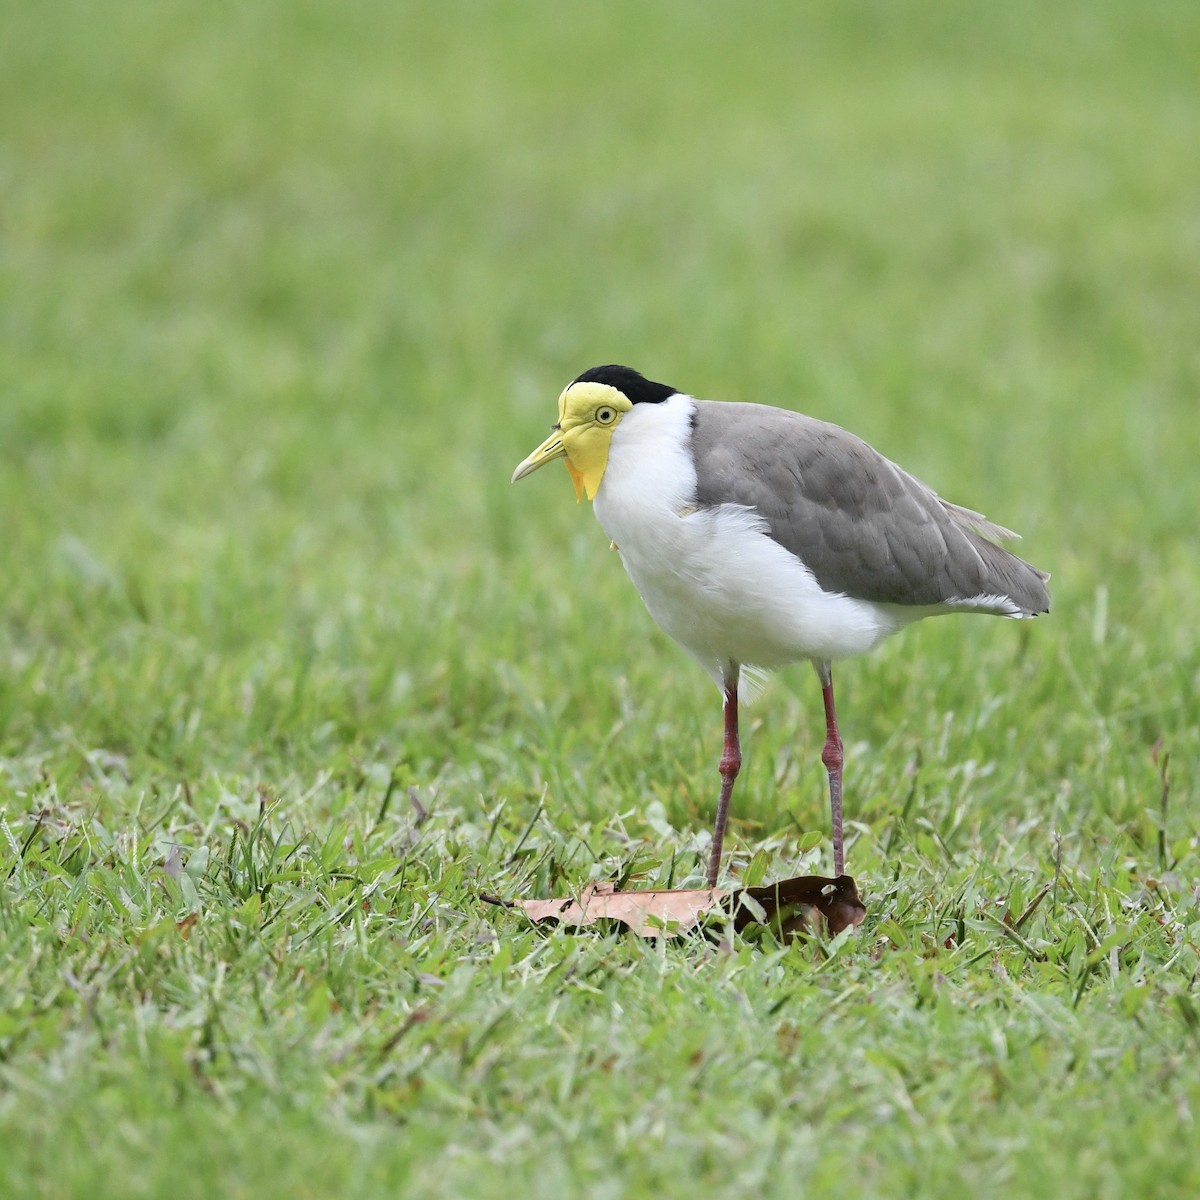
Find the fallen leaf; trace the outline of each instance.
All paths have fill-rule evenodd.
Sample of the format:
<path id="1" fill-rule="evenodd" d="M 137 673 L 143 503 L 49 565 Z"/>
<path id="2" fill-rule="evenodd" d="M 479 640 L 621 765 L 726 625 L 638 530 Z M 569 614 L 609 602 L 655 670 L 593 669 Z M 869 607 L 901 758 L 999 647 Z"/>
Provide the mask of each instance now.
<path id="1" fill-rule="evenodd" d="M 790 910 L 809 908 L 816 909 L 825 919 L 830 933 L 835 935 L 847 928 L 857 927 L 865 919 L 866 909 L 860 898 L 853 878 L 844 874 L 835 878 L 816 876 L 795 877 L 772 884 L 736 890 L 730 894 L 734 899 L 749 895 L 766 909 L 769 917 L 777 914 L 784 915 Z M 742 929 L 735 915 L 735 926 Z"/>
<path id="2" fill-rule="evenodd" d="M 522 910 L 536 923 L 551 922 L 582 928 L 603 920 L 618 921 L 643 937 L 675 936 L 698 926 L 706 915 L 718 912 L 731 913 L 736 930 L 778 919 L 783 932 L 790 934 L 806 927 L 806 910 L 819 911 L 833 935 L 861 923 L 866 913 L 853 879 L 844 874 L 836 879 L 818 876 L 797 877 L 770 884 L 737 889 L 679 889 L 619 892 L 612 883 L 589 883 L 577 897 L 508 901 L 492 895 L 480 895 L 484 901 Z"/>
<path id="3" fill-rule="evenodd" d="M 651 937 L 683 931 L 694 927 L 702 914 L 717 907 L 726 893 L 705 889 L 617 892 L 611 883 L 587 884 L 578 899 L 523 900 L 519 904 L 535 922 L 551 920 L 574 926 L 587 926 L 598 920 L 618 920 L 642 936 Z"/>

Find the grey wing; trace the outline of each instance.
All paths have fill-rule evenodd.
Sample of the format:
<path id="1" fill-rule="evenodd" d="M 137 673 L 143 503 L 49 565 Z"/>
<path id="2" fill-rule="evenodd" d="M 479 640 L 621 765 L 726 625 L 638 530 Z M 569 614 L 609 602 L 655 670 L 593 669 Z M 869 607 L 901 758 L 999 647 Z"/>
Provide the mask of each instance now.
<path id="1" fill-rule="evenodd" d="M 737 503 L 754 508 L 765 519 L 771 537 L 805 562 L 823 589 L 877 602 L 913 606 L 956 606 L 1019 616 L 1048 611 L 1047 575 L 996 544 L 1001 538 L 1014 536 L 976 513 L 942 501 L 932 490 L 842 428 L 793 412 L 758 405 L 697 402 L 693 435 L 700 506 Z"/>

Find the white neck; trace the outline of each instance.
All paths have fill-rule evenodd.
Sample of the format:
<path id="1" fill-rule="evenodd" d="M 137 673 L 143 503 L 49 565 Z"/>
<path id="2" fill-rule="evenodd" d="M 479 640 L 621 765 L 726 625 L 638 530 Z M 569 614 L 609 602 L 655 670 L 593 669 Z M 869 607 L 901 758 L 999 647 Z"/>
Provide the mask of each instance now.
<path id="1" fill-rule="evenodd" d="M 691 449 L 691 423 L 696 404 L 690 396 L 678 394 L 663 402 L 636 404 L 623 418 L 613 435 L 605 472 L 594 501 L 596 516 L 610 538 L 619 544 L 630 523 L 643 528 L 652 513 L 675 514 L 695 501 L 696 478 Z"/>

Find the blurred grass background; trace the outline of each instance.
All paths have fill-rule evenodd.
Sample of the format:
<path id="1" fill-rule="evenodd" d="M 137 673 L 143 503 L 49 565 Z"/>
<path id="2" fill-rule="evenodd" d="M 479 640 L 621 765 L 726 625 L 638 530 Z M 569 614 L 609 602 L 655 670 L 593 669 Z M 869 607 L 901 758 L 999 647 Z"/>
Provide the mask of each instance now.
<path id="1" fill-rule="evenodd" d="M 504 878 L 521 831 L 536 817 L 532 848 L 591 829 L 587 856 L 541 867 L 536 882 L 564 886 L 612 868 L 611 813 L 625 814 L 630 832 L 698 876 L 714 791 L 720 705 L 701 673 L 652 627 L 594 523 L 552 471 L 512 489 L 510 469 L 546 432 L 559 388 L 586 366 L 616 360 L 706 397 L 779 403 L 846 425 L 952 498 L 1026 534 L 1024 554 L 1053 572 L 1054 613 L 1031 629 L 977 620 L 930 623 L 841 672 L 850 816 L 859 821 L 858 872 L 885 893 L 896 862 L 931 879 L 995 851 L 1002 870 L 1038 878 L 1054 862 L 1053 833 L 1097 879 L 1163 840 L 1195 863 L 1200 508 L 1200 108 L 1194 71 L 1200 12 L 1191 4 L 929 5 L 504 4 L 86 3 L 0 6 L 0 799 L 11 836 L 8 919 L 24 938 L 72 926 L 18 869 L 37 850 L 75 872 L 113 865 L 93 832 L 174 822 L 211 846 L 267 798 L 336 863 L 336 834 L 416 788 L 483 879 Z M 742 851 L 823 826 L 819 706 L 809 671 L 785 673 L 756 708 L 735 815 Z M 22 1114 L 51 1113 L 62 1098 L 39 1065 L 52 1050 L 9 1030 L 0 1068 L 26 1078 Z M 47 950 L 29 1002 L 52 1010 L 62 962 Z M 1171 756 L 1172 806 L 1162 814 L 1156 745 Z M 475 835 L 492 820 L 509 840 L 496 858 Z M 158 862 L 146 838 L 133 856 L 148 871 Z M 132 937 L 118 903 L 113 945 Z"/>

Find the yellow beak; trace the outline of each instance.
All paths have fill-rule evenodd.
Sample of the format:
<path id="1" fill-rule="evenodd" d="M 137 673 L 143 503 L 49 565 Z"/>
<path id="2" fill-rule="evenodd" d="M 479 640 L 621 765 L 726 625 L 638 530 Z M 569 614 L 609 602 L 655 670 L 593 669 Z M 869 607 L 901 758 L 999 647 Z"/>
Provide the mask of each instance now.
<path id="1" fill-rule="evenodd" d="M 512 477 L 512 482 L 518 481 L 544 465 L 558 458 L 566 456 L 566 450 L 562 440 L 561 431 L 556 427 L 550 436 L 517 466 Z"/>
<path id="2" fill-rule="evenodd" d="M 562 458 L 566 460 L 565 464 L 574 484 L 578 502 L 582 499 L 584 484 L 582 476 L 578 473 L 567 456 L 567 452 L 563 443 L 561 431 L 556 427 L 551 435 L 517 466 L 511 479 L 514 483 L 555 459 Z"/>

